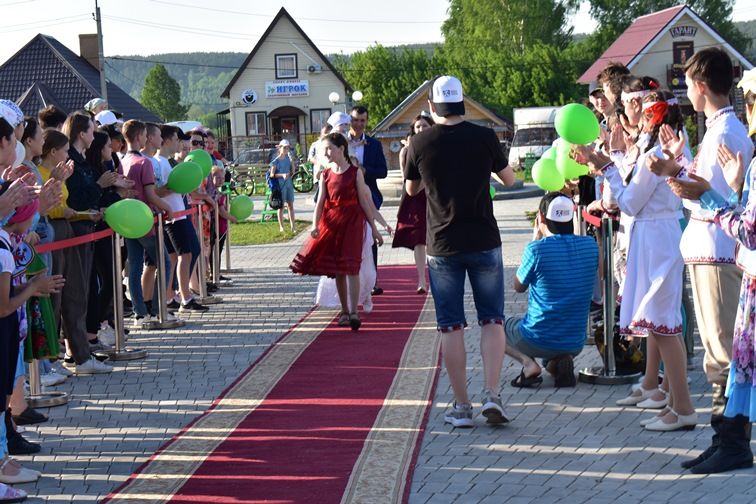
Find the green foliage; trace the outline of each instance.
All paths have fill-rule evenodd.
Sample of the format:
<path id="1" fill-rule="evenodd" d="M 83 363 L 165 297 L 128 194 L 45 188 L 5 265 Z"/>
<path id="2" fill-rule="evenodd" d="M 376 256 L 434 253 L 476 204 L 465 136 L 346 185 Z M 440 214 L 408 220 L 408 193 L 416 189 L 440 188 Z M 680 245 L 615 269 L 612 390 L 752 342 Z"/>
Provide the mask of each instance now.
<path id="1" fill-rule="evenodd" d="M 684 123 L 684 127 L 688 136 L 690 146 L 693 147 L 697 145 L 698 141 L 698 127 L 697 118 L 696 114 L 685 117 Z"/>
<path id="2" fill-rule="evenodd" d="M 353 88 L 361 91 L 364 96 L 363 103 L 369 110 L 369 129 L 374 126 L 422 83 L 434 74 L 434 62 L 424 49 L 403 49 L 399 51 L 377 45 L 355 53 L 348 58 L 337 56 L 333 58 L 334 64 Z"/>
<path id="3" fill-rule="evenodd" d="M 185 119 L 187 108 L 180 104 L 180 87 L 177 81 L 170 76 L 164 66 L 157 64 L 150 70 L 145 79 L 145 84 L 141 96 L 141 103 L 146 107 L 159 116 L 165 121 L 173 121 Z"/>

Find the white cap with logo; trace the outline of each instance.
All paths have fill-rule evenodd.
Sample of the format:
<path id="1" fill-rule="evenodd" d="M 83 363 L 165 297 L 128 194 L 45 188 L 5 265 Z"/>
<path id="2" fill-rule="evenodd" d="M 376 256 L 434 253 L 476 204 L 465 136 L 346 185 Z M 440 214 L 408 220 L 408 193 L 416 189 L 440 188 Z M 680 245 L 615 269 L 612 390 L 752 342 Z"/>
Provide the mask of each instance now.
<path id="1" fill-rule="evenodd" d="M 548 206 L 545 217 L 547 226 L 552 233 L 565 234 L 572 234 L 574 231 L 573 221 L 574 209 L 574 203 L 566 196 L 560 194 L 552 199 Z"/>
<path id="2" fill-rule="evenodd" d="M 462 85 L 458 78 L 447 75 L 434 78 L 430 89 L 429 98 L 434 106 L 437 116 L 464 115 L 465 113 L 464 98 Z"/>

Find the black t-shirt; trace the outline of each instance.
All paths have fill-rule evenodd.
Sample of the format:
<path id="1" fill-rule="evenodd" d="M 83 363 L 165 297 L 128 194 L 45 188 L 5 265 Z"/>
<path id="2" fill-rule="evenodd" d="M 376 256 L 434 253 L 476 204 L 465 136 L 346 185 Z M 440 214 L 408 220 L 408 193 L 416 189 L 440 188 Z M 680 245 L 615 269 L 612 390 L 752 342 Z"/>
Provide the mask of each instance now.
<path id="1" fill-rule="evenodd" d="M 493 207 L 489 192 L 490 175 L 506 168 L 507 162 L 494 131 L 466 121 L 452 126 L 436 125 L 412 137 L 407 153 L 406 178 L 410 180 L 423 180 L 426 188 L 427 202 L 427 251 L 429 255 L 447 256 L 459 253 L 485 251 L 501 245 L 499 229 L 493 214 Z"/>

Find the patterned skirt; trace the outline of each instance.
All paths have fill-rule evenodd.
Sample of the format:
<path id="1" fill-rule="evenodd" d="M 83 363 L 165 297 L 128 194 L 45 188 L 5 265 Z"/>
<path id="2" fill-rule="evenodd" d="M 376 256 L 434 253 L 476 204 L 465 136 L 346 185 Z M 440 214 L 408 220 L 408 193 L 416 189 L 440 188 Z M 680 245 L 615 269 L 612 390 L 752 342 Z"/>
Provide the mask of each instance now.
<path id="1" fill-rule="evenodd" d="M 756 308 L 756 278 L 744 273 L 742 283 L 733 340 L 733 358 L 730 369 L 726 391 L 728 399 L 725 415 L 731 417 L 742 415 L 749 417 L 753 422 L 756 418 L 756 346 L 755 342 Z"/>

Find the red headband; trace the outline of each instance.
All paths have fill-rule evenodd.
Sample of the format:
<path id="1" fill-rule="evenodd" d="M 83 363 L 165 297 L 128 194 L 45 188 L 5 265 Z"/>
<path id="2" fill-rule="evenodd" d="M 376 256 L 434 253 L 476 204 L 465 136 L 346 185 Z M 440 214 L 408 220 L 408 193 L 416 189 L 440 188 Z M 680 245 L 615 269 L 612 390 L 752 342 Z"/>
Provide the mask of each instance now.
<path id="1" fill-rule="evenodd" d="M 644 107 L 643 112 L 648 121 L 646 125 L 646 132 L 652 131 L 655 126 L 661 125 L 667 114 L 668 108 L 668 104 L 664 101 L 659 101 Z"/>

